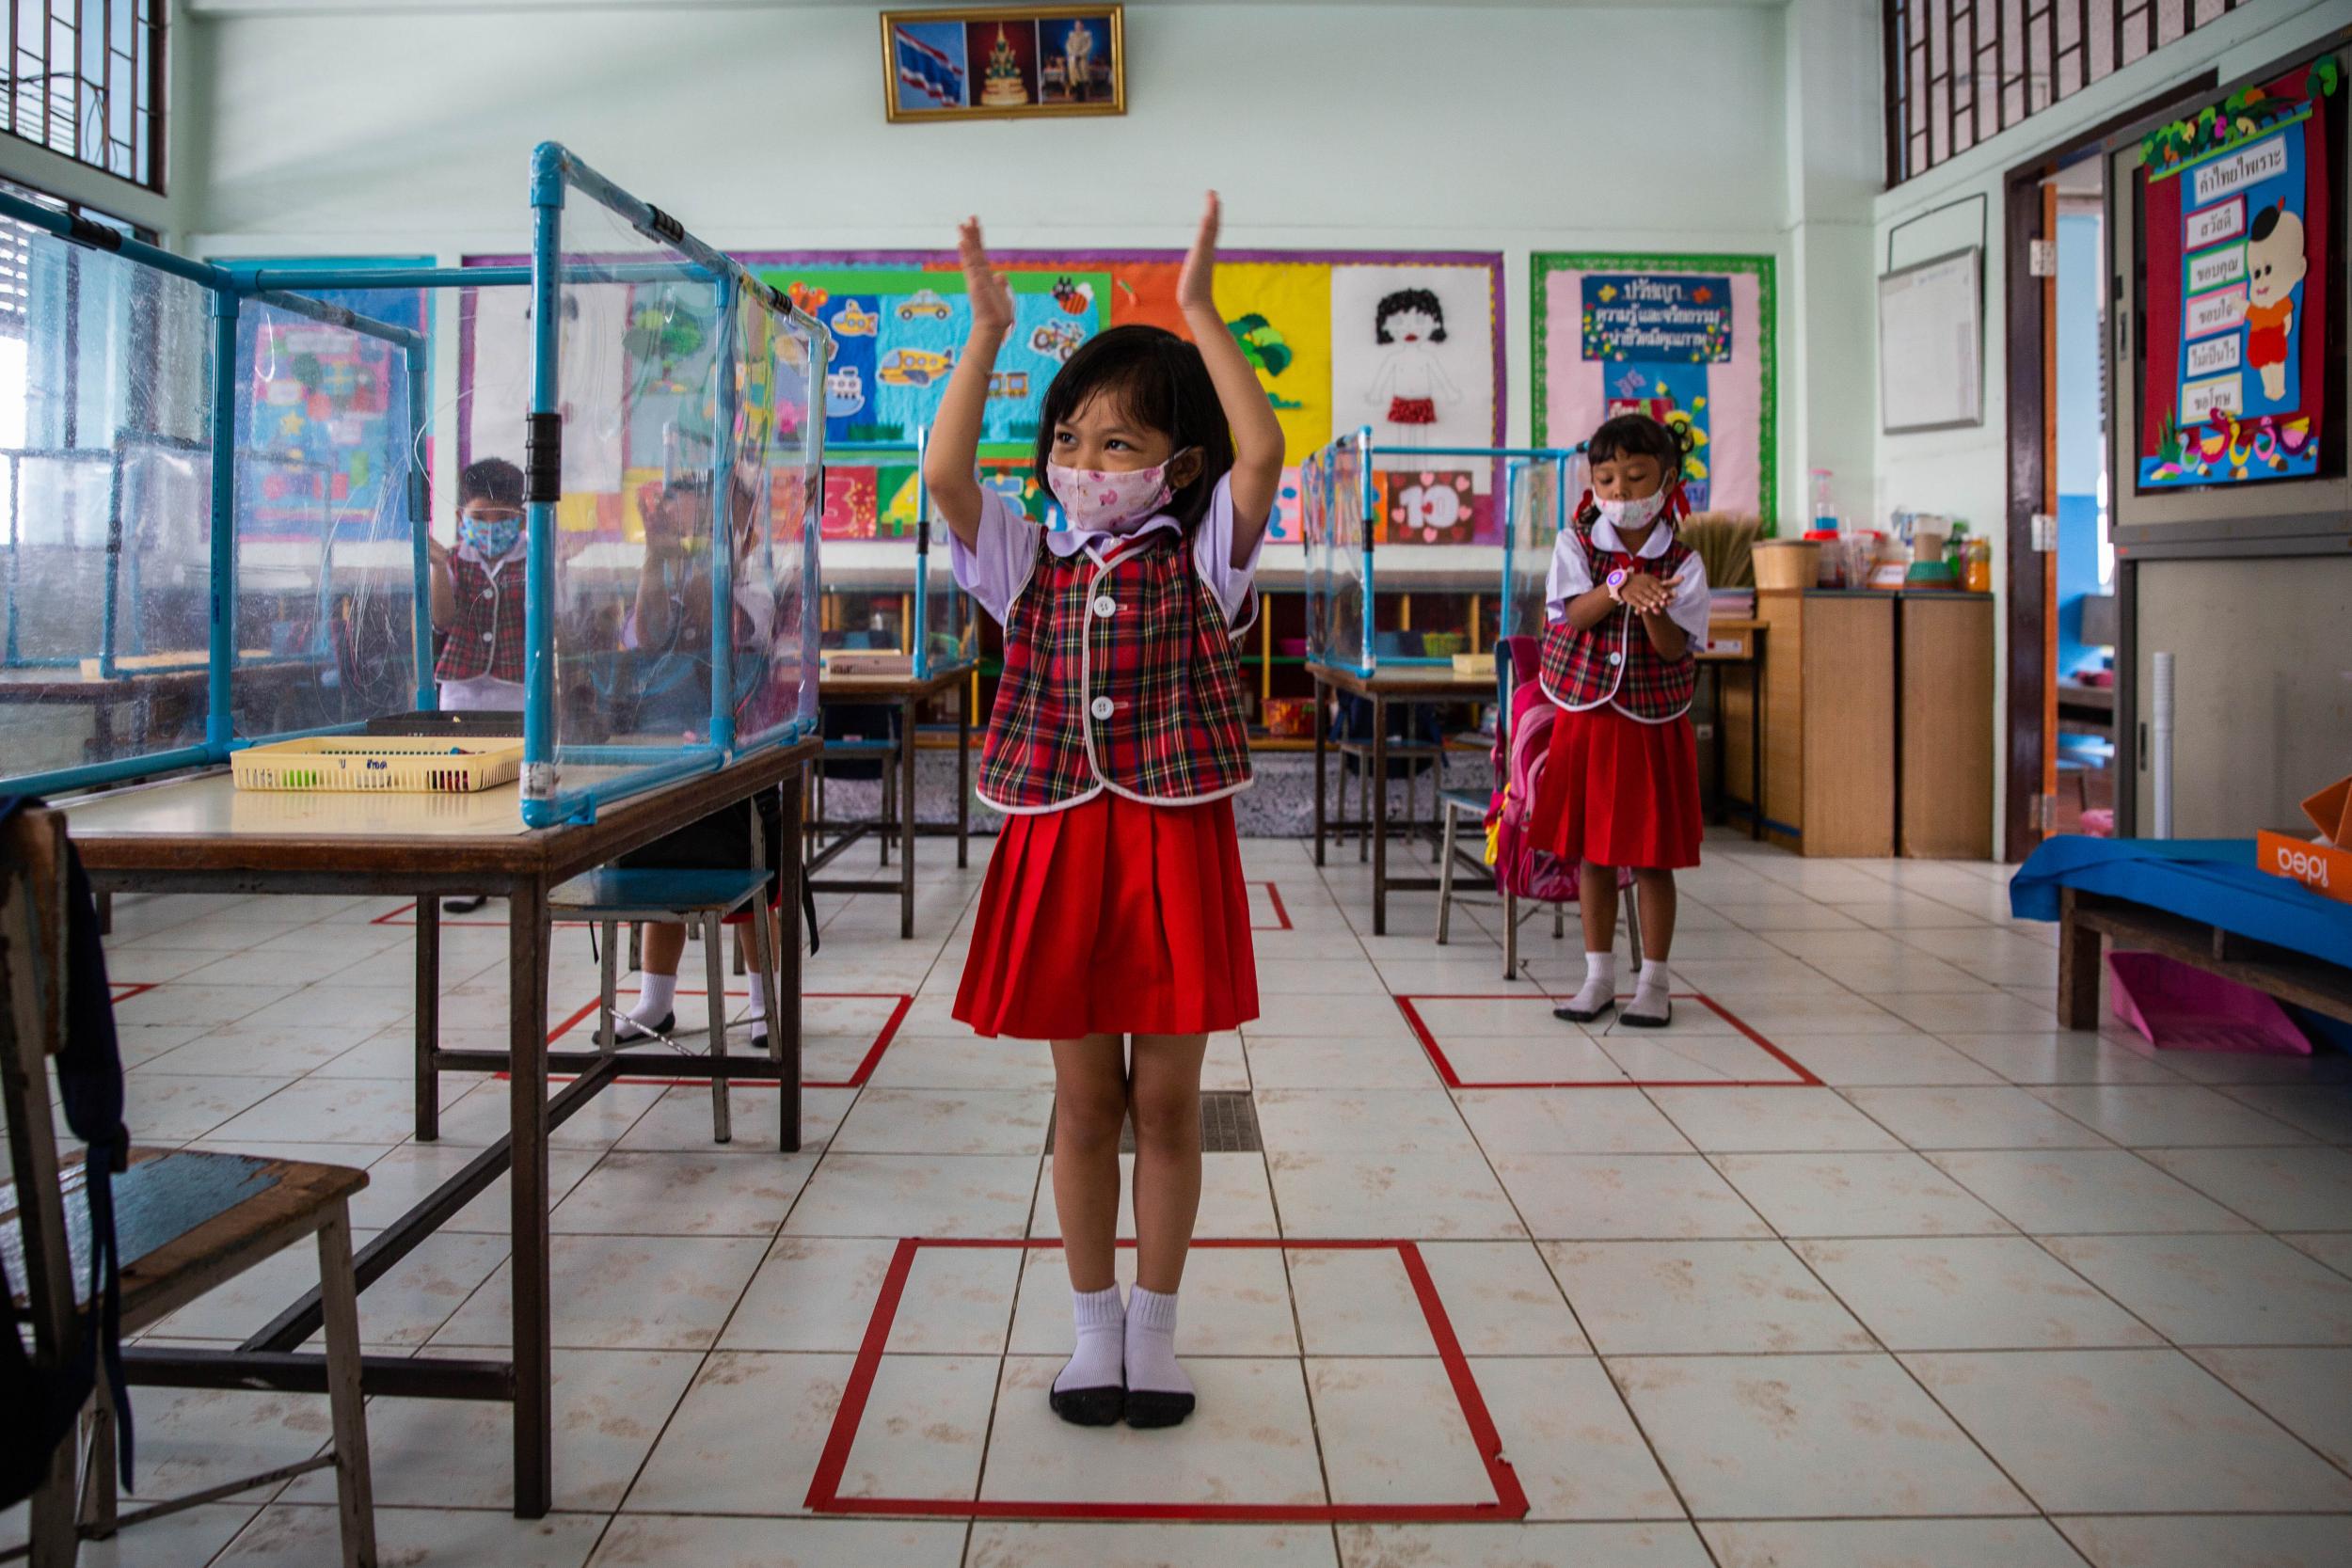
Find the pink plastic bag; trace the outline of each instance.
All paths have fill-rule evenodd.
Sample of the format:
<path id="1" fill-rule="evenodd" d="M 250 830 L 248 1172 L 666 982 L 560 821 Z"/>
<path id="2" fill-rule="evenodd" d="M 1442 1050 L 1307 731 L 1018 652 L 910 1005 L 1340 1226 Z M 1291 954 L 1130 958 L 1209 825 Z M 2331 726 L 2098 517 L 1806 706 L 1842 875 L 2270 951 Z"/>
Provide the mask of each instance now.
<path id="1" fill-rule="evenodd" d="M 2277 1001 L 2264 992 L 2157 954 L 2118 951 L 2108 955 L 2112 1012 L 2160 1049 L 2206 1052 L 2311 1054 L 2312 1044 Z"/>

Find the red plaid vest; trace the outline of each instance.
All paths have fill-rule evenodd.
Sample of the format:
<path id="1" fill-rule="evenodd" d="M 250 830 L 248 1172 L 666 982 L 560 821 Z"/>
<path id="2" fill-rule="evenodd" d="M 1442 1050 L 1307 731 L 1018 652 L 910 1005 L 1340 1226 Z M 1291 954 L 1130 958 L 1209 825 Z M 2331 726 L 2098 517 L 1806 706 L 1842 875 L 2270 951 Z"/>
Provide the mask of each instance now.
<path id="1" fill-rule="evenodd" d="M 1611 703 L 1630 717 L 1647 722 L 1663 722 L 1684 714 L 1692 704 L 1696 683 L 1696 659 L 1691 651 L 1670 663 L 1660 656 L 1630 608 L 1619 607 L 1591 629 L 1580 632 L 1564 621 L 1548 626 L 1542 646 L 1541 680 L 1544 692 L 1559 706 L 1571 711 L 1588 710 Z M 1590 521 L 1580 519 L 1569 525 L 1587 557 L 1596 586 L 1618 568 L 1670 578 L 1678 573 L 1694 553 L 1676 536 L 1659 557 L 1646 560 L 1622 552 L 1601 550 L 1594 545 Z"/>
<path id="2" fill-rule="evenodd" d="M 1099 564 L 1086 552 L 1058 557 L 1040 535 L 1038 561 L 1006 619 L 1004 669 L 984 744 L 977 790 L 980 800 L 1002 811 L 1034 814 L 1073 805 L 1104 788 L 1152 804 L 1191 803 L 1235 793 L 1252 782 L 1240 674 L 1226 617 L 1194 568 L 1189 537 L 1165 530 Z"/>
<path id="3" fill-rule="evenodd" d="M 511 555 L 496 575 L 469 555 L 453 552 L 449 557 L 455 600 L 454 619 L 435 666 L 435 679 L 448 683 L 487 676 L 518 683 L 524 679 L 526 567 L 523 554 Z"/>

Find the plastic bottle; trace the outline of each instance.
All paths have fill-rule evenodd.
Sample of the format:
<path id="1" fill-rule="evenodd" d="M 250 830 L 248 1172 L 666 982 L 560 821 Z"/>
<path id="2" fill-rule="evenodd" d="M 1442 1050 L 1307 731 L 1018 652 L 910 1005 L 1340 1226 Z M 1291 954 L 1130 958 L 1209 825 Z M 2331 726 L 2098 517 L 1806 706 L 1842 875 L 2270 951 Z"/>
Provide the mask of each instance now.
<path id="1" fill-rule="evenodd" d="M 1992 589 L 1992 557 L 1990 541 L 1983 539 L 1974 539 L 1969 542 L 1963 585 L 1966 591 L 1974 593 L 1990 593 Z"/>
<path id="2" fill-rule="evenodd" d="M 1810 471 L 1813 487 L 1812 516 L 1812 530 L 1835 532 L 1840 525 L 1832 493 L 1832 469 L 1815 468 Z"/>

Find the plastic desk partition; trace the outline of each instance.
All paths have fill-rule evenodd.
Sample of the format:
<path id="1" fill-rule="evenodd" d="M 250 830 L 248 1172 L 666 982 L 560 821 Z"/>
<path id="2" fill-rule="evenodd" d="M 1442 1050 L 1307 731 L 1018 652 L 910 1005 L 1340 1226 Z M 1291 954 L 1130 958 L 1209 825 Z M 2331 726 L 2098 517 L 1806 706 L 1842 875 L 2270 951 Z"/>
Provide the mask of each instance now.
<path id="1" fill-rule="evenodd" d="M 456 505 L 456 465 L 496 456 L 523 469 L 526 552 L 498 568 L 525 572 L 522 677 L 526 756 L 517 811 L 525 827 L 592 822 L 599 807 L 816 730 L 824 377 L 832 344 L 824 326 L 675 221 L 550 142 L 532 156 L 530 263 L 484 267 L 221 265 L 193 261 L 4 193 L 0 212 L 27 230 L 25 439 L 0 456 L 7 513 L 0 691 L 0 791 L 54 793 L 225 762 L 232 751 L 265 740 L 362 731 L 373 719 L 437 706 L 428 538 L 433 459 L 445 508 Z M 434 376 L 437 313 L 472 373 Z M 145 682 L 96 723 L 87 686 Z M 452 292 L 458 309 L 434 312 L 423 302 Z"/>
<path id="2" fill-rule="evenodd" d="M 1583 449 L 1483 447 L 1377 448 L 1369 426 L 1336 439 L 1302 459 L 1300 470 L 1309 661 L 1368 677 L 1384 668 L 1448 665 L 1452 657 L 1402 652 L 1394 635 L 1375 629 L 1376 594 L 1425 588 L 1453 593 L 1498 593 L 1500 636 L 1540 632 L 1545 584 L 1553 547 L 1583 483 Z M 1424 542 L 1411 539 L 1414 529 L 1476 502 L 1430 497 L 1426 491 L 1451 474 L 1458 485 L 1466 464 L 1471 476 L 1486 475 L 1490 506 L 1500 507 L 1500 545 L 1446 538 L 1452 531 L 1427 526 Z"/>

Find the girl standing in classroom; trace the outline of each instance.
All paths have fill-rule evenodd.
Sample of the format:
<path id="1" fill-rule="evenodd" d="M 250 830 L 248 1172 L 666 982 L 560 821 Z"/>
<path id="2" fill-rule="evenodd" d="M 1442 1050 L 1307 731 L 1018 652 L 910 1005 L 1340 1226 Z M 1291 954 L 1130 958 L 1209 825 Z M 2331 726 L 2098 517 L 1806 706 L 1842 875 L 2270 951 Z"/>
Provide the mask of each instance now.
<path id="1" fill-rule="evenodd" d="M 1694 649 L 1706 641 L 1711 595 L 1701 559 L 1679 540 L 1676 526 L 1688 508 L 1681 488 L 1684 438 L 1646 414 L 1624 414 L 1602 422 L 1586 445 L 1591 486 L 1556 543 L 1548 580 L 1548 625 L 1542 646 L 1541 689 L 1561 710 L 1534 802 L 1533 835 L 1536 846 L 1578 864 L 1586 971 L 1581 989 L 1555 1015 L 1580 1024 L 1604 1019 L 1617 1007 L 1613 946 L 1620 867 L 1633 870 L 1644 946 L 1642 968 L 1623 1022 L 1631 1027 L 1663 1027 L 1672 1020 L 1667 968 L 1677 908 L 1674 870 L 1698 865 L 1703 832 L 1693 730 L 1688 717 L 1697 677 Z"/>
<path id="2" fill-rule="evenodd" d="M 931 434 L 925 467 L 930 493 L 951 531 L 955 578 L 1005 628 L 1005 668 L 984 744 L 977 795 L 1007 816 L 989 868 L 954 1014 L 981 1035 L 1050 1041 L 1057 1084 L 1053 1184 L 1073 1296 L 1077 1350 L 1052 1384 L 1051 1407 L 1077 1425 L 1172 1426 L 1192 1412 L 1195 1392 L 1174 1352 L 1176 1301 L 1201 1189 L 1200 1082 L 1207 1037 L 1256 1018 L 1258 1002 L 1247 896 L 1230 797 L 1251 784 L 1241 674 L 1233 650 L 1283 467 L 1283 433 L 1212 297 L 1220 206 L 1212 192 L 1177 290 L 1192 342 L 1155 326 L 1121 325 L 1094 336 L 1064 363 L 1043 398 L 1034 467 L 1070 521 L 1067 531 L 1043 531 L 975 476 L 990 373 L 1016 313 L 971 218 L 959 236 L 973 322 Z M 1115 1273 L 1121 1125 L 1133 1116 L 1136 1288 L 1123 1307 Z"/>

